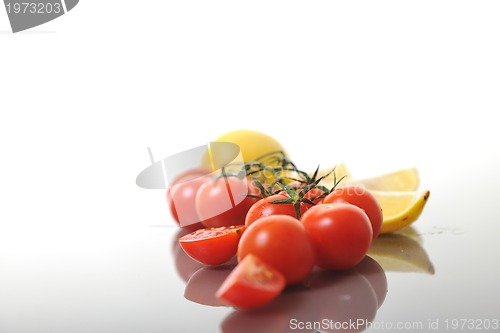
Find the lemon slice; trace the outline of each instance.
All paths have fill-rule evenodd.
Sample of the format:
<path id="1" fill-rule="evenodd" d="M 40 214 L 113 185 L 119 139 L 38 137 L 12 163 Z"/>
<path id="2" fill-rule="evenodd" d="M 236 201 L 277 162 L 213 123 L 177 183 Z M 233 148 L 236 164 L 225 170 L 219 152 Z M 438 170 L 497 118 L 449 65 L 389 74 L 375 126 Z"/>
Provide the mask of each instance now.
<path id="1" fill-rule="evenodd" d="M 430 190 L 417 192 L 413 191 L 404 192 L 396 191 L 371 191 L 380 203 L 383 214 L 383 222 L 381 230 L 381 233 L 387 233 L 399 230 L 413 223 L 420 215 L 425 205 L 430 194 Z"/>
<path id="2" fill-rule="evenodd" d="M 417 191 L 419 184 L 419 179 L 418 170 L 415 168 L 410 168 L 406 169 L 402 169 L 391 173 L 384 174 L 379 176 L 358 180 L 349 181 L 350 184 L 355 185 L 359 185 L 363 186 L 369 190 L 388 191 Z"/>

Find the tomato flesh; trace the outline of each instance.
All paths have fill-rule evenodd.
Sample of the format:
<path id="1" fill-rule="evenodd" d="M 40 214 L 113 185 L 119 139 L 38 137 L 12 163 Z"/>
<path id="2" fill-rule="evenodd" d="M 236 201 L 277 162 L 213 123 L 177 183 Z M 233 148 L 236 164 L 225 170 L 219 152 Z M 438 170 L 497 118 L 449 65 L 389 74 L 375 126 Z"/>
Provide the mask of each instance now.
<path id="1" fill-rule="evenodd" d="M 189 257 L 197 261 L 207 265 L 219 265 L 227 262 L 236 255 L 239 241 L 245 229 L 245 225 L 239 225 L 237 226 L 200 229 L 189 234 L 179 238 L 179 244 Z"/>
<path id="2" fill-rule="evenodd" d="M 230 274 L 222 284 L 216 293 L 218 298 L 227 304 L 239 308 L 245 309 L 259 307 L 269 302 L 281 293 L 286 284 L 285 278 L 279 271 L 265 263 L 257 257 L 253 255 L 247 255 L 236 267 Z"/>

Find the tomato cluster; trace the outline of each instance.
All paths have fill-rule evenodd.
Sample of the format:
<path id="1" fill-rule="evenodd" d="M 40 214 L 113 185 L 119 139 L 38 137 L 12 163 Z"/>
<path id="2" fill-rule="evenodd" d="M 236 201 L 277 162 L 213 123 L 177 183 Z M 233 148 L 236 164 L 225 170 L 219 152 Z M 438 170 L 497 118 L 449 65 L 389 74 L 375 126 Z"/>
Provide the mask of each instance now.
<path id="1" fill-rule="evenodd" d="M 319 185 L 321 178 L 305 176 L 298 179 L 277 178 L 272 184 L 261 182 L 255 177 L 249 178 L 257 170 L 254 163 L 244 169 L 244 173 L 232 175 L 223 174 L 215 178 L 201 177 L 199 171 L 183 174 L 184 181 L 174 183 L 167 194 L 173 215 L 177 222 L 192 228 L 205 227 L 179 238 L 179 244 L 188 256 L 205 265 L 219 265 L 227 262 L 236 256 L 239 263 L 221 285 L 215 294 L 222 302 L 240 308 L 251 308 L 263 305 L 273 299 L 288 285 L 299 284 L 307 279 L 315 266 L 330 270 L 347 270 L 359 264 L 364 258 L 373 240 L 379 235 L 382 223 L 382 214 L 380 206 L 375 197 L 367 190 L 358 186 L 339 187 L 337 181 L 331 190 Z M 280 172 L 292 170 L 295 175 L 305 175 L 299 169 L 286 167 L 290 163 L 285 161 L 283 165 L 275 168 Z"/>

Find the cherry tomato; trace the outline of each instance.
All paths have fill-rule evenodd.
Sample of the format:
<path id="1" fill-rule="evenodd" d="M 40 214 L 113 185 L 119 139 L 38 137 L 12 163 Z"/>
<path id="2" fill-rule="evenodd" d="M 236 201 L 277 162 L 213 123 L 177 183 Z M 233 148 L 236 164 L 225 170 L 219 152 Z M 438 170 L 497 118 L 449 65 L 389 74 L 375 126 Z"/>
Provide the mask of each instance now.
<path id="1" fill-rule="evenodd" d="M 247 213 L 245 221 L 245 225 L 248 226 L 258 219 L 266 216 L 277 215 L 287 215 L 293 217 L 297 217 L 295 208 L 293 204 L 287 203 L 281 203 L 273 204 L 272 201 L 283 200 L 289 198 L 289 196 L 285 194 L 277 194 L 261 199 L 252 205 L 252 206 Z M 300 214 L 302 215 L 307 209 L 306 204 L 302 203 L 300 205 Z"/>
<path id="2" fill-rule="evenodd" d="M 216 227 L 236 225 L 241 225 L 245 223 L 245 217 L 250 207 L 258 200 L 245 195 L 250 194 L 255 194 L 255 188 L 248 180 L 230 176 L 231 177 L 221 177 L 201 185 L 196 196 L 196 211 L 202 222 L 205 227 Z"/>
<path id="3" fill-rule="evenodd" d="M 174 259 L 175 265 L 177 272 L 184 282 L 187 282 L 192 275 L 199 269 L 204 266 L 204 265 L 194 260 L 186 254 L 184 250 L 180 246 L 178 239 L 183 236 L 189 233 L 185 228 L 179 228 L 179 230 L 173 238 L 174 240 L 172 246 L 172 252 Z"/>
<path id="4" fill-rule="evenodd" d="M 316 204 L 322 203 L 322 202 L 324 198 L 317 198 L 320 196 L 325 192 L 319 188 L 314 187 L 310 189 L 307 193 L 305 193 L 304 197 L 311 200 L 312 198 L 315 205 Z M 292 182 L 288 184 L 288 186 L 297 187 L 302 187 L 307 186 L 307 184 L 303 182 L 295 181 Z M 305 189 L 299 188 L 295 191 L 300 192 L 304 190 Z M 283 191 L 279 193 L 282 194 L 287 192 Z"/>
<path id="5" fill-rule="evenodd" d="M 235 256 L 237 251 L 239 241 L 246 226 L 241 225 L 237 226 L 201 229 L 179 238 L 179 243 L 183 250 L 192 258 L 197 261 L 207 265 L 219 265 L 225 263 Z"/>
<path id="6" fill-rule="evenodd" d="M 368 217 L 362 209 L 350 204 L 320 204 L 309 209 L 304 215 L 301 220 L 305 227 L 306 231 L 310 238 L 315 249 L 316 257 L 316 264 L 320 267 L 328 269 L 347 269 L 353 267 L 361 261 L 365 256 L 372 240 L 372 228 Z"/>
<path id="7" fill-rule="evenodd" d="M 216 296 L 224 302 L 238 308 L 254 308 L 266 304 L 279 295 L 285 287 L 286 283 L 285 279 L 281 273 L 261 260 L 257 257 L 252 255 L 247 255 L 236 267 L 225 280 L 217 291 Z"/>
<path id="8" fill-rule="evenodd" d="M 195 200 L 198 189 L 205 182 L 209 180 L 203 176 L 208 175 L 209 171 L 203 168 L 196 168 L 194 169 L 188 170 L 181 174 L 172 181 L 168 190 L 167 191 L 167 199 L 173 218 L 181 227 L 185 227 L 191 230 L 196 230 L 203 227 L 197 214 L 195 208 Z"/>
<path id="9" fill-rule="evenodd" d="M 372 193 L 360 186 L 346 186 L 336 189 L 323 199 L 323 203 L 349 203 L 359 207 L 359 208 L 363 209 L 368 216 L 371 224 L 372 224 L 373 235 L 373 239 L 377 238 L 380 232 L 383 221 L 382 209 L 378 201 Z"/>
<path id="10" fill-rule="evenodd" d="M 247 254 L 254 254 L 267 263 L 275 268 L 283 274 L 286 280 L 288 285 L 299 283 L 305 279 L 311 271 L 314 265 L 314 249 L 306 233 L 304 226 L 297 219 L 287 215 L 271 215 L 257 220 L 248 227 L 240 240 L 238 248 L 238 261 L 242 261 Z"/>

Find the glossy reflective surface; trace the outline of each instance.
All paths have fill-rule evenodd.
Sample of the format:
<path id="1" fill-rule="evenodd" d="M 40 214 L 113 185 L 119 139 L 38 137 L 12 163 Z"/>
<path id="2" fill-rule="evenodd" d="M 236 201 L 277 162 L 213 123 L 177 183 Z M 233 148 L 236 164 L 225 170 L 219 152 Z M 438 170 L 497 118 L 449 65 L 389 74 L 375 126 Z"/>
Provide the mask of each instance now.
<path id="1" fill-rule="evenodd" d="M 497 206 L 499 182 L 497 164 L 486 165 L 472 182 L 463 182 L 456 175 L 424 181 L 425 187 L 431 189 L 429 203 L 416 224 L 399 232 L 381 236 L 373 245 L 366 260 L 354 269 L 341 273 L 316 271 L 304 285 L 290 288 L 270 304 L 256 311 L 238 311 L 223 305 L 213 295 L 236 262 L 219 267 L 206 267 L 193 261 L 186 256 L 175 240 L 184 233 L 171 222 L 157 224 L 146 221 L 121 228 L 59 228 L 52 238 L 32 224 L 32 230 L 10 228 L 18 236 L 3 242 L 2 247 L 8 255 L 2 262 L 0 317 L 1 332 L 135 332 L 139 331 L 156 332 L 313 332 L 353 331 L 405 330 L 413 331 L 447 331 L 470 331 L 470 327 L 494 328 L 500 316 L 500 267 L 498 263 L 500 222 Z M 157 220 L 156 212 L 150 215 L 151 221 Z"/>

